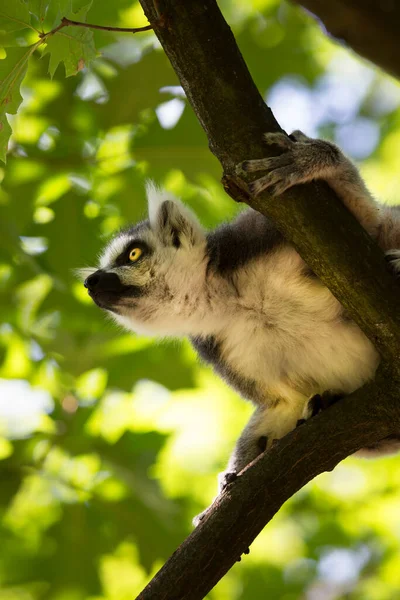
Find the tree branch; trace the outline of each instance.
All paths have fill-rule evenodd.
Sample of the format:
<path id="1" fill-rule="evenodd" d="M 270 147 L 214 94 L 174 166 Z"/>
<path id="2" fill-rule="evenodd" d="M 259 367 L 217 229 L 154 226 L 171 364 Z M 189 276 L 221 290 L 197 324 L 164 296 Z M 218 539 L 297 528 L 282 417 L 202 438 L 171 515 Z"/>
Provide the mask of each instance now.
<path id="1" fill-rule="evenodd" d="M 361 447 L 373 443 L 379 437 L 391 435 L 400 424 L 400 407 L 398 403 L 391 403 L 387 396 L 382 397 L 381 386 L 370 384 L 339 402 L 287 435 L 266 454 L 257 458 L 218 498 L 209 514 L 173 554 L 136 600 L 201 600 L 234 564 L 246 550 L 264 527 L 278 511 L 284 502 L 318 474 L 332 469 L 342 460 Z"/>
<path id="2" fill-rule="evenodd" d="M 151 30 L 154 28 L 154 23 L 145 26 L 134 28 L 124 28 L 113 26 L 106 26 L 93 24 L 77 21 L 72 20 L 66 17 L 63 17 L 60 24 L 52 30 L 48 32 L 40 32 L 39 37 L 44 41 L 49 37 L 55 34 L 65 27 L 69 26 L 73 26 L 86 28 L 93 29 L 123 33 L 136 33 Z M 160 26 L 163 22 L 163 17 L 157 17 L 156 21 Z"/>
<path id="3" fill-rule="evenodd" d="M 284 438 L 270 451 L 245 470 L 218 500 L 214 509 L 179 548 L 137 599 L 144 600 L 173 599 L 200 600 L 235 562 L 286 500 L 319 473 L 331 469 L 344 458 L 358 449 L 400 431 L 399 357 L 400 319 L 398 312 L 398 288 L 387 268 L 381 252 L 326 184 L 297 186 L 277 199 L 264 194 L 256 199 L 248 195 L 243 178 L 236 173 L 236 165 L 245 159 L 265 156 L 268 150 L 262 146 L 261 134 L 266 131 L 278 131 L 279 126 L 255 87 L 232 34 L 214 0 L 166 0 L 162 9 L 168 20 L 168 26 L 155 28 L 156 33 L 178 75 L 189 100 L 208 136 L 210 147 L 223 166 L 225 185 L 231 195 L 272 218 L 287 238 L 292 241 L 304 259 L 333 292 L 380 351 L 384 359 L 385 377 L 359 390 Z M 154 20 L 155 13 L 152 0 L 140 0 L 150 23 Z"/>
<path id="4" fill-rule="evenodd" d="M 278 198 L 272 198 L 266 192 L 255 198 L 250 197 L 243 188 L 244 173 L 240 178 L 236 173 L 236 166 L 244 160 L 268 155 L 269 149 L 262 144 L 262 132 L 279 131 L 280 127 L 259 93 L 242 58 L 232 33 L 221 14 L 215 0 L 196 1 L 168 0 L 164 3 L 163 12 L 169 21 L 166 27 L 155 26 L 155 31 L 179 78 L 189 100 L 208 137 L 211 150 L 221 162 L 229 191 L 240 200 L 273 219 L 286 238 L 292 241 L 303 258 L 332 291 L 386 359 L 397 368 L 400 350 L 400 315 L 398 309 L 398 286 L 389 272 L 381 251 L 325 183 L 309 184 L 290 189 Z M 140 0 L 150 22 L 154 21 L 155 14 L 152 0 Z"/>
<path id="5" fill-rule="evenodd" d="M 336 38 L 343 41 L 351 47 L 358 53 L 381 67 L 390 73 L 398 77 L 400 76 L 400 65 L 398 59 L 400 11 L 400 5 L 396 2 L 384 2 L 380 0 L 371 0 L 367 2 L 363 0 L 292 0 L 310 11 L 320 19 L 328 31 Z"/>

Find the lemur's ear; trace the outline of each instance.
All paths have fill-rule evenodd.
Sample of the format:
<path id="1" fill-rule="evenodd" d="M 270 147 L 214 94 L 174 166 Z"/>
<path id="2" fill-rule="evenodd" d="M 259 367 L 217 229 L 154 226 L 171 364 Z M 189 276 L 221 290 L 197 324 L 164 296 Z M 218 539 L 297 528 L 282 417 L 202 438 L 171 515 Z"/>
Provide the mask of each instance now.
<path id="1" fill-rule="evenodd" d="M 202 242 L 205 238 L 204 232 L 194 213 L 171 194 L 164 190 L 158 189 L 153 182 L 148 182 L 146 187 L 148 202 L 149 219 L 151 227 L 160 237 L 165 245 L 172 245 L 176 247 L 190 247 Z"/>

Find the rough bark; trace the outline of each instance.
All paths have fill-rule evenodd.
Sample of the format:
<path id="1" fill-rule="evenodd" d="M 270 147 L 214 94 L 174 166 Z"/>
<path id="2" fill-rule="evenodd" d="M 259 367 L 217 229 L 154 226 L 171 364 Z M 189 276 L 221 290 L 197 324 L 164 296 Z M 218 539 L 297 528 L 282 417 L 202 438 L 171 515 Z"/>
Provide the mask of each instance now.
<path id="1" fill-rule="evenodd" d="M 358 53 L 378 65 L 385 70 L 398 77 L 400 76 L 400 64 L 398 59 L 400 12 L 400 4 L 394 0 L 292 0 L 301 5 L 319 18 L 328 32 L 340 41 L 344 42 Z"/>
<path id="2" fill-rule="evenodd" d="M 319 473 L 331 469 L 344 458 L 358 449 L 400 431 L 400 406 L 398 357 L 400 348 L 400 316 L 397 309 L 398 286 L 388 271 L 381 252 L 356 221 L 343 207 L 328 186 L 323 184 L 299 186 L 276 199 L 264 194 L 256 199 L 248 196 L 243 178 L 237 174 L 236 165 L 246 159 L 264 156 L 268 153 L 261 143 L 261 132 L 279 130 L 279 126 L 257 91 L 233 37 L 214 0 L 168 0 L 159 6 L 166 17 L 166 26 L 156 28 L 156 32 L 208 137 L 211 149 L 221 162 L 226 187 L 232 196 L 273 218 L 285 236 L 295 244 L 300 254 L 346 307 L 353 318 L 376 345 L 384 359 L 384 377 L 358 391 L 284 438 L 266 455 L 262 456 L 233 483 L 221 497 L 207 518 L 178 549 L 138 598 L 200 600 L 229 569 L 285 501 Z M 153 0 L 140 0 L 150 22 L 157 18 Z"/>

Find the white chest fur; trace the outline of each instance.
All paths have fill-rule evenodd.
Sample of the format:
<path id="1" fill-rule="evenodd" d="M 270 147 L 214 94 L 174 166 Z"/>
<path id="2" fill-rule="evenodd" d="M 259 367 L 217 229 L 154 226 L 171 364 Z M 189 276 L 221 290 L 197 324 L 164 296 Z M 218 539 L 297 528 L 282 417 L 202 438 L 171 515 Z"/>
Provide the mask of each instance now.
<path id="1" fill-rule="evenodd" d="M 331 293 L 315 278 L 306 274 L 305 264 L 293 248 L 285 247 L 268 256 L 253 261 L 235 273 L 235 285 L 239 295 L 224 309 L 228 319 L 221 319 L 221 326 L 217 335 L 221 343 L 222 358 L 238 375 L 255 382 L 265 392 L 266 398 L 276 394 L 281 397 L 294 392 L 308 397 L 315 393 L 320 393 L 328 389 L 350 393 L 372 378 L 379 362 L 379 356 L 371 343 L 353 322 L 343 317 L 343 309 Z"/>

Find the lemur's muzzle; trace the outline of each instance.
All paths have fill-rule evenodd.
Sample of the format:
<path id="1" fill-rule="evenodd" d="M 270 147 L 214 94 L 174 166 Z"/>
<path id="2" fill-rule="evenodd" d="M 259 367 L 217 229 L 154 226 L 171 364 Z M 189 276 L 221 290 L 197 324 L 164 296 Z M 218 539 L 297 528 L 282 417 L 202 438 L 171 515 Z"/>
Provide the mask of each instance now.
<path id="1" fill-rule="evenodd" d="M 92 274 L 85 280 L 84 285 L 90 292 L 112 292 L 116 293 L 124 291 L 126 287 L 121 282 L 119 278 L 115 273 L 111 273 L 100 270 L 98 270 Z"/>
<path id="2" fill-rule="evenodd" d="M 90 296 L 99 307 L 114 312 L 119 313 L 119 309 L 126 299 L 129 299 L 132 306 L 132 298 L 137 298 L 144 294 L 144 289 L 140 287 L 132 285 L 124 285 L 116 273 L 108 272 L 99 269 L 85 280 L 84 285 L 88 290 Z"/>

